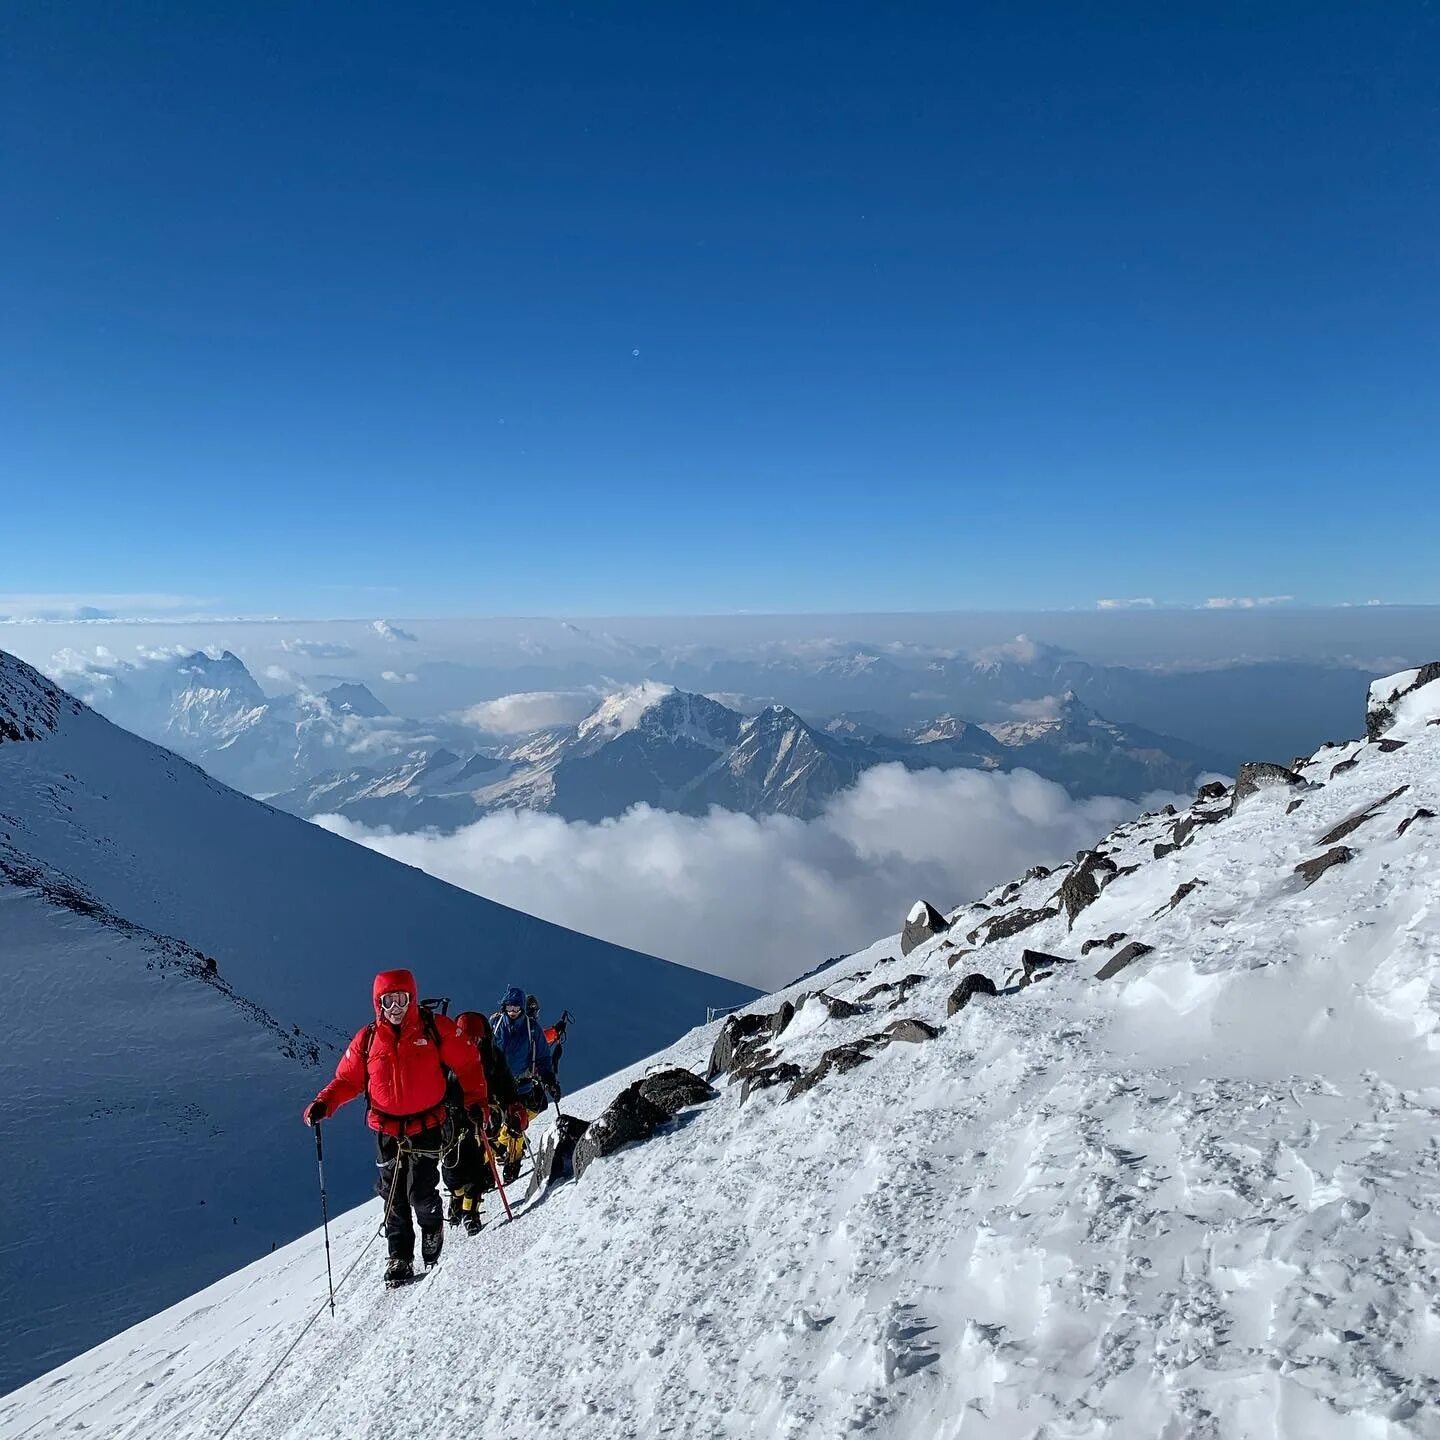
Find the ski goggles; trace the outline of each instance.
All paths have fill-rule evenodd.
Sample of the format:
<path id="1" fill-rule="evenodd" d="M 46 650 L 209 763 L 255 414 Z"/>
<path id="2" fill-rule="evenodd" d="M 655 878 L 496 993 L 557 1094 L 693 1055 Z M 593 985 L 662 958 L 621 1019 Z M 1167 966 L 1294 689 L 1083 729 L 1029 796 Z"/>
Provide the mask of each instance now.
<path id="1" fill-rule="evenodd" d="M 517 1019 L 521 1015 L 523 1007 L 519 1005 L 508 1004 L 502 1007 L 505 1014 L 513 1019 Z"/>
<path id="2" fill-rule="evenodd" d="M 410 1004 L 410 997 L 408 993 L 403 991 L 382 993 L 379 1001 L 380 1007 L 387 1016 L 403 1017 Z"/>

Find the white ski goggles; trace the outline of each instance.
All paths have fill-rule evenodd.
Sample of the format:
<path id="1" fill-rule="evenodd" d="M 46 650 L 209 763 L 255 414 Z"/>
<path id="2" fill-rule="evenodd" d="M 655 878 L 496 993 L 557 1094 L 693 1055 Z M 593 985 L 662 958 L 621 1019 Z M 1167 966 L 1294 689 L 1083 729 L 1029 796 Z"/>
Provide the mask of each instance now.
<path id="1" fill-rule="evenodd" d="M 408 1009 L 410 1002 L 410 995 L 406 992 L 387 992 L 381 995 L 379 1003 L 382 1010 L 388 1015 L 394 1015 L 403 1016 Z"/>

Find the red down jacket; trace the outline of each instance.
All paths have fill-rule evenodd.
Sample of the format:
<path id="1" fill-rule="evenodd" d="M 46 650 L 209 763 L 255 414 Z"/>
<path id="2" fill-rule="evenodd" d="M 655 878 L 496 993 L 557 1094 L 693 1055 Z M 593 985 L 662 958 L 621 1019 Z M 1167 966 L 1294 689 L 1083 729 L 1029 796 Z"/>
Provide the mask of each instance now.
<path id="1" fill-rule="evenodd" d="M 478 1052 L 470 1041 L 456 1031 L 454 1022 L 442 1015 L 431 1015 L 429 1026 L 420 1008 L 415 978 L 410 970 L 398 969 L 377 973 L 371 992 L 377 1018 L 372 1031 L 368 1026 L 356 1033 L 339 1062 L 334 1079 L 317 1095 L 331 1115 L 346 1102 L 368 1092 L 370 1129 L 390 1134 L 416 1134 L 441 1122 L 445 1114 L 446 1068 L 454 1073 L 462 1088 L 466 1105 L 487 1102 L 487 1087 Z M 378 1004 L 382 993 L 405 990 L 412 1000 L 399 1030 L 383 1018 Z M 431 1025 L 440 1045 L 433 1043 Z"/>

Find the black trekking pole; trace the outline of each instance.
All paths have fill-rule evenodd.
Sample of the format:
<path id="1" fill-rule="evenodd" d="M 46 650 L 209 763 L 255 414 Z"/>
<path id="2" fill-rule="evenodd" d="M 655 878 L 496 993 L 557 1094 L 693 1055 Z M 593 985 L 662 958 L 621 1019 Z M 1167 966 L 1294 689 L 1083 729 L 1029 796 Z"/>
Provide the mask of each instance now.
<path id="1" fill-rule="evenodd" d="M 329 1288 L 329 1306 L 333 1318 L 335 1312 L 334 1285 L 328 1229 L 328 1207 L 323 1169 L 323 1149 L 321 1135 L 321 1122 L 317 1120 L 314 1126 L 322 1217 L 327 1268 L 327 1280 Z"/>

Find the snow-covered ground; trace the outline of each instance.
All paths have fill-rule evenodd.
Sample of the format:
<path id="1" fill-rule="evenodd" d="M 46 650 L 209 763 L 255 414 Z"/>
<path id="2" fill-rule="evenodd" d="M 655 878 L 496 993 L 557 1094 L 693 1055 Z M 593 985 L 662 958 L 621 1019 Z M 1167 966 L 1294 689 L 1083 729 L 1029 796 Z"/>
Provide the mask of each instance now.
<path id="1" fill-rule="evenodd" d="M 1440 683 L 1399 701 L 1387 741 L 1322 751 L 1302 770 L 1310 789 L 1282 781 L 1181 814 L 1178 850 L 1175 816 L 1133 821 L 1102 843 L 1117 872 L 1068 927 L 1064 908 L 1007 939 L 965 938 L 983 922 L 1045 907 L 1066 874 L 1034 877 L 953 914 L 953 928 L 903 957 L 892 939 L 811 980 L 862 1008 L 843 1020 L 812 998 L 772 1045 L 777 1059 L 808 1068 L 826 1051 L 912 1014 L 939 1027 L 934 1040 L 890 1046 L 790 1101 L 783 1085 L 742 1096 L 734 1084 L 647 1142 L 607 1158 L 476 1240 L 451 1233 L 440 1269 L 411 1290 L 383 1292 L 374 1201 L 332 1227 L 340 1311 L 323 1314 L 324 1253 L 314 1233 L 0 1400 L 4 1436 L 421 1437 L 883 1436 L 999 1440 L 1383 1439 L 1440 1436 L 1440 820 L 1409 817 L 1440 802 Z M 972 970 L 1003 984 L 1027 946 L 1075 960 L 1044 981 L 946 1013 L 951 991 Z M 709 1025 L 656 1058 L 702 1068 L 718 1027 Z M 639 1067 L 569 1097 L 566 1110 L 592 1117 Z M 1307 885 L 1294 868 L 1335 844 L 1354 853 Z M 1096 974 L 1131 939 L 1155 947 L 1109 980 Z M 898 1005 L 876 986 L 919 975 Z M 1383 801 L 1338 842 L 1328 832 Z"/>
<path id="2" fill-rule="evenodd" d="M 379 968 L 411 966 L 426 995 L 451 995 L 458 1009 L 493 1006 L 510 982 L 537 991 L 549 1016 L 568 1006 L 577 1018 L 565 1066 L 578 1083 L 647 1054 L 705 1016 L 708 1007 L 749 1000 L 752 989 L 566 930 L 452 887 L 230 790 L 189 763 L 111 724 L 0 651 L 0 975 L 6 1032 L 0 1051 L 0 1211 L 0 1389 L 15 1385 L 301 1232 L 310 1220 L 313 1156 L 298 1118 L 355 1030 L 372 1018 L 371 979 Z M 329 1162 L 336 1201 L 355 1204 L 373 1187 L 373 1150 L 358 1123 L 337 1133 Z"/>

